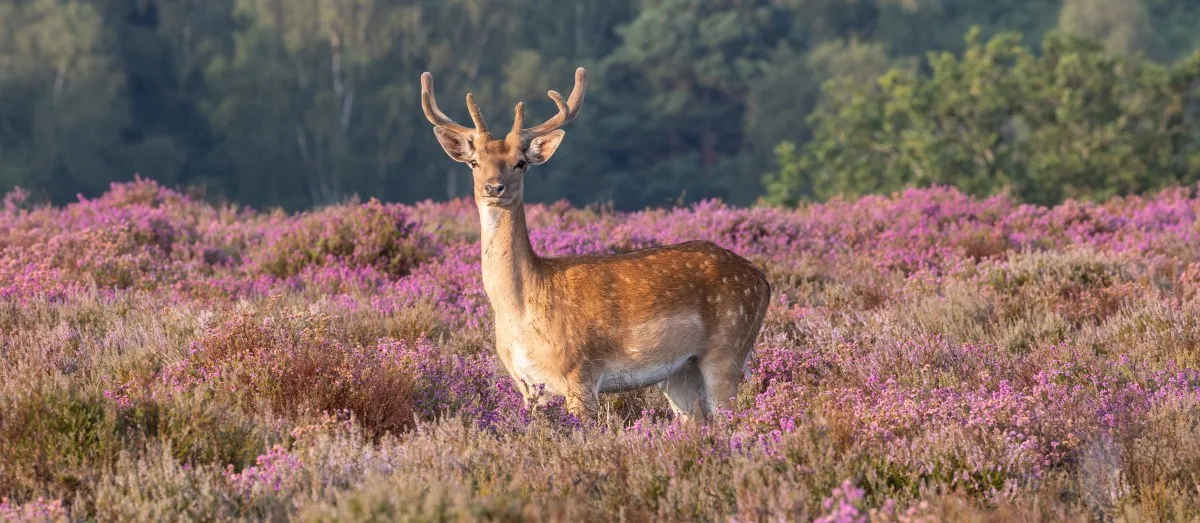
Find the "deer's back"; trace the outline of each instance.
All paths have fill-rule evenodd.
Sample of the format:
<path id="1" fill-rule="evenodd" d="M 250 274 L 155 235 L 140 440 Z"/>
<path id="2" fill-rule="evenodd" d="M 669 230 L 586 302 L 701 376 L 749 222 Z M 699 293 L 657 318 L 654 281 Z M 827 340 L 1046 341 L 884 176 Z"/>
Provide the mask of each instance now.
<path id="1" fill-rule="evenodd" d="M 637 325 L 665 317 L 695 315 L 706 329 L 711 331 L 723 323 L 753 317 L 766 306 L 771 291 L 765 275 L 748 261 L 732 252 L 706 241 L 692 241 L 679 244 L 613 255 L 565 257 L 541 260 L 546 287 L 540 297 L 551 313 L 571 316 L 600 330 L 619 325 Z"/>

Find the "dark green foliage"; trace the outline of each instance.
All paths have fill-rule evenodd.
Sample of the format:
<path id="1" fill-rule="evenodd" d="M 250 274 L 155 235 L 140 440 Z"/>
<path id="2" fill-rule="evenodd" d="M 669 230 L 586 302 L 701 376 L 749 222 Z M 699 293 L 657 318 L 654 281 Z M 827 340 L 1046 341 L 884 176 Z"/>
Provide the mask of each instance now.
<path id="1" fill-rule="evenodd" d="M 832 80 L 860 88 L 891 67 L 907 72 L 888 77 L 898 90 L 918 80 L 916 64 L 930 51 L 948 52 L 922 68 L 932 68 L 964 51 L 963 33 L 979 25 L 981 41 L 1010 30 L 1037 41 L 1052 29 L 1093 39 L 1109 51 L 1170 64 L 1190 56 L 1200 43 L 1200 4 L 1176 0 L 567 0 L 556 2 L 517 0 L 17 0 L 0 3 L 0 193 L 18 185 L 56 203 L 99 194 L 113 181 L 141 175 L 172 185 L 200 187 L 212 199 L 295 209 L 339 203 L 354 195 L 406 202 L 469 195 L 469 174 L 440 151 L 419 108 L 418 75 L 427 69 L 435 74 L 449 115 L 464 121 L 463 94 L 473 91 L 494 128 L 507 128 L 516 101 L 527 101 L 531 121 L 555 110 L 545 90 L 569 90 L 572 69 L 582 64 L 594 73 L 583 116 L 566 130 L 571 136 L 554 161 L 538 170 L 526 196 L 532 201 L 612 202 L 622 210 L 716 197 L 746 205 L 765 192 L 760 173 L 775 169 L 773 150 L 782 142 L 794 143 L 801 152 L 834 110 L 844 110 L 856 89 L 820 87 Z M 1077 193 L 1125 192 L 1174 180 L 1181 164 L 1164 173 L 1150 170 L 1168 162 L 1163 142 L 1105 142 L 1103 159 L 1047 158 L 1021 160 L 1086 185 L 1033 198 L 1042 202 Z M 992 190 L 996 183 L 970 180 L 1005 166 L 978 166 L 973 151 L 947 146 L 925 153 L 968 171 L 949 180 L 975 192 Z M 1067 107 L 1068 115 L 1098 121 L 1127 108 L 1140 115 L 1180 87 L 1144 93 L 1148 100 L 1117 100 L 1114 107 Z M 1173 73 L 1153 65 L 1139 65 L 1091 88 L 1136 89 L 1165 82 L 1148 77 Z M 872 173 L 874 152 L 864 150 L 856 192 L 894 187 L 890 167 Z M 838 187 L 783 180 L 770 181 L 772 201 L 791 201 Z M 979 118 L 970 139 L 987 140 L 1007 106 L 1002 104 L 955 118 Z M 1043 102 L 1061 91 L 1053 84 L 1013 87 L 1007 78 L 987 91 L 1027 87 Z M 1094 129 L 1076 130 L 1044 145 L 1068 150 Z M 1059 52 L 1097 60 L 1113 59 L 1065 42 Z M 1096 169 L 1130 171 L 1117 181 L 1085 174 Z M 822 166 L 797 170 L 806 180 L 829 175 Z M 1137 118 L 1111 128 L 1123 132 L 1149 123 Z M 1026 196 L 1010 171 L 996 174 Z M 1078 78 L 1082 72 L 1053 71 L 1052 79 Z M 1134 160 L 1124 147 L 1155 158 Z M 1174 130 L 1192 123 L 1171 121 Z M 823 106 L 813 124 L 807 117 Z M 1031 68 L 1056 65 L 1034 61 Z"/>
<path id="2" fill-rule="evenodd" d="M 962 56 L 947 52 L 929 54 L 927 74 L 895 68 L 872 83 L 835 82 L 828 86 L 831 103 L 817 110 L 812 119 L 815 135 L 800 154 L 789 144 L 777 149 L 779 170 L 767 178 L 768 200 L 784 204 L 811 196 L 816 198 L 893 191 L 911 185 L 952 184 L 974 194 L 1010 193 L 1026 201 L 1049 204 L 1069 198 L 1105 199 L 1113 195 L 1149 191 L 1169 184 L 1194 182 L 1200 174 L 1200 53 L 1171 66 L 1107 51 L 1101 42 L 1051 33 L 1037 54 L 1021 44 L 1020 35 L 1005 33 L 983 42 L 977 29 L 968 35 Z"/>

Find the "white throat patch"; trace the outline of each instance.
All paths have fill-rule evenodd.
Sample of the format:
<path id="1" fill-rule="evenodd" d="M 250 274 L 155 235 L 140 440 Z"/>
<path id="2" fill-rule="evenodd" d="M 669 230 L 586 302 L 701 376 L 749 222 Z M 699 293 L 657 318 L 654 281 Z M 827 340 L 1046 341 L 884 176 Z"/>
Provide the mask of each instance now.
<path id="1" fill-rule="evenodd" d="M 485 236 L 495 234 L 500 224 L 500 217 L 499 213 L 504 212 L 502 209 L 488 205 L 480 205 L 479 210 L 481 225 L 481 234 Z"/>

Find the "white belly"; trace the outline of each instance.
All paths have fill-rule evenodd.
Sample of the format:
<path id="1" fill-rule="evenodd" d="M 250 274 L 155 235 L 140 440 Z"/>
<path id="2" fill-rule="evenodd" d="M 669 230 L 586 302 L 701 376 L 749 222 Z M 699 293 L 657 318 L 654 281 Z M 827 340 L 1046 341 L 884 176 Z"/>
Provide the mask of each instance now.
<path id="1" fill-rule="evenodd" d="M 659 383 L 675 373 L 691 359 L 700 355 L 704 348 L 705 332 L 699 314 L 687 313 L 661 317 L 634 327 L 630 332 L 630 346 L 623 348 L 621 359 L 607 364 L 598 386 L 601 392 L 617 391 L 643 387 Z"/>
<path id="2" fill-rule="evenodd" d="M 699 314 L 689 313 L 661 317 L 633 327 L 629 332 L 629 345 L 620 349 L 619 354 L 602 369 L 597 384 L 598 392 L 611 392 L 644 387 L 660 383 L 678 371 L 693 358 L 703 353 L 706 335 Z M 544 385 L 547 391 L 561 395 L 566 392 L 558 389 L 564 384 L 563 376 L 557 375 L 554 365 L 537 364 L 539 354 L 531 354 L 531 345 L 518 339 L 509 344 L 511 366 L 517 378 L 530 386 Z"/>
<path id="3" fill-rule="evenodd" d="M 611 365 L 606 369 L 599 382 L 599 392 L 612 392 L 645 387 L 661 382 L 671 376 L 688 362 L 692 355 L 688 354 L 674 360 L 660 363 L 636 365 L 632 364 L 617 364 Z"/>

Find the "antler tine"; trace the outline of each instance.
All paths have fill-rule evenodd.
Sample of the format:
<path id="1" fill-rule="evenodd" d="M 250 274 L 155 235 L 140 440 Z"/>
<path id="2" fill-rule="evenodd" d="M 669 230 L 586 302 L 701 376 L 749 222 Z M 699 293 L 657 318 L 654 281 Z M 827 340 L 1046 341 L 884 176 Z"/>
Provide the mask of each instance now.
<path id="1" fill-rule="evenodd" d="M 487 127 L 481 111 L 472 94 L 468 93 L 466 96 L 466 103 L 477 132 L 481 135 L 487 135 L 488 133 Z"/>
<path id="2" fill-rule="evenodd" d="M 560 93 L 552 90 L 547 93 L 558 107 L 559 111 L 556 115 L 540 125 L 520 131 L 520 136 L 523 141 L 532 139 L 558 129 L 575 118 L 580 110 L 585 96 L 587 85 L 586 70 L 581 67 L 576 70 L 574 87 L 568 100 L 564 101 Z"/>
<path id="3" fill-rule="evenodd" d="M 471 135 L 475 133 L 475 129 L 470 129 L 455 122 L 441 111 L 437 105 L 434 93 L 433 81 L 431 73 L 425 71 L 421 76 L 421 82 L 422 90 L 421 94 L 423 110 L 428 120 L 434 125 L 448 128 L 453 131 L 463 134 Z M 473 119 L 478 110 L 477 106 L 472 112 Z M 481 122 L 481 119 L 476 121 L 477 124 Z"/>
<path id="4" fill-rule="evenodd" d="M 514 120 L 512 128 L 509 135 L 510 137 L 515 136 L 519 138 L 523 127 L 524 115 L 524 106 L 523 102 L 518 102 L 515 107 L 514 112 Z"/>

